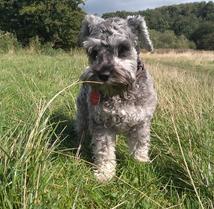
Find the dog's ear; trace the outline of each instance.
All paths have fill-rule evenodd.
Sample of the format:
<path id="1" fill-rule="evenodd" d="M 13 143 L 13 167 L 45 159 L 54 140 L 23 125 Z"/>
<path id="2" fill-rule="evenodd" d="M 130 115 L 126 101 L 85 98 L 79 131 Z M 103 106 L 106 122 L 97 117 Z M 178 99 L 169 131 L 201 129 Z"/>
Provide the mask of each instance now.
<path id="1" fill-rule="evenodd" d="M 92 15 L 86 15 L 82 23 L 82 25 L 80 33 L 80 41 L 81 43 L 85 41 L 90 34 L 94 27 L 96 27 L 96 25 L 103 21 L 104 21 L 104 19 L 100 17 Z"/>
<path id="2" fill-rule="evenodd" d="M 148 28 L 145 21 L 144 17 L 140 16 L 128 16 L 127 19 L 128 24 L 134 34 L 137 35 L 138 39 L 141 43 L 142 40 L 143 44 L 147 50 L 152 52 L 154 50 L 152 42 L 150 38 Z"/>

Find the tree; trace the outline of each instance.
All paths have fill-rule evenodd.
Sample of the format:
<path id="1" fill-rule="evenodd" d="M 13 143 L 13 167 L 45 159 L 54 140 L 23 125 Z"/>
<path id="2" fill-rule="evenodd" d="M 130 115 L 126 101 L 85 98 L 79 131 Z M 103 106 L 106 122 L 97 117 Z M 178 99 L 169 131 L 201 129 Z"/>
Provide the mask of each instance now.
<path id="1" fill-rule="evenodd" d="M 198 27 L 198 20 L 195 16 L 191 15 L 190 14 L 187 18 L 186 16 L 182 18 L 178 17 L 174 22 L 172 27 L 176 35 L 184 35 L 188 38 L 190 38 L 192 34 Z"/>
<path id="2" fill-rule="evenodd" d="M 84 12 L 82 10 L 79 6 L 84 1 L 82 0 L 37 0 L 38 1 L 30 0 L 0 0 L 0 28 L 5 31 L 9 31 L 15 33 L 18 39 L 23 45 L 27 45 L 32 37 L 38 36 L 42 43 L 48 42 L 52 42 L 55 48 L 61 48 L 68 49 L 77 45 L 77 41 L 81 23 L 84 16 Z"/>
<path id="3" fill-rule="evenodd" d="M 174 32 L 169 30 L 168 30 L 164 32 L 160 32 L 155 30 L 151 30 L 150 34 L 155 48 L 167 48 L 172 49 L 172 48 L 176 49 L 181 48 L 183 49 L 192 48 L 194 49 L 195 47 L 194 43 L 189 41 L 186 37 L 182 35 L 180 36 L 176 36 Z"/>
<path id="4" fill-rule="evenodd" d="M 206 49 L 207 50 L 214 50 L 214 37 L 213 39 L 214 35 L 214 32 L 207 34 L 203 36 L 202 37 L 198 42 L 198 48 Z"/>
<path id="5" fill-rule="evenodd" d="M 113 13 L 109 13 L 102 15 L 105 17 L 111 17 L 120 15 L 125 17 L 129 15 L 140 15 L 145 16 L 146 21 L 149 28 L 163 33 L 165 37 L 169 36 L 169 42 L 173 36 L 169 31 L 173 31 L 178 38 L 184 37 L 183 38 L 184 41 L 186 38 L 190 41 L 194 41 L 198 49 L 208 49 L 212 48 L 213 42 L 210 33 L 213 33 L 205 26 L 201 26 L 204 24 L 210 24 L 210 23 L 214 24 L 214 2 L 211 1 L 209 2 L 189 3 L 185 4 L 166 6 L 154 9 L 148 9 L 144 11 L 132 12 L 122 12 L 122 14 L 119 12 Z M 190 43 L 191 47 L 195 44 Z M 210 25 L 209 28 L 214 27 Z M 156 36 L 160 38 L 162 36 Z"/>
<path id="6" fill-rule="evenodd" d="M 192 34 L 191 39 L 196 43 L 197 49 L 204 49 L 213 50 L 214 48 L 214 43 L 213 39 L 214 31 L 214 23 L 212 22 L 206 22 L 202 24 L 201 24 L 196 31 Z"/>

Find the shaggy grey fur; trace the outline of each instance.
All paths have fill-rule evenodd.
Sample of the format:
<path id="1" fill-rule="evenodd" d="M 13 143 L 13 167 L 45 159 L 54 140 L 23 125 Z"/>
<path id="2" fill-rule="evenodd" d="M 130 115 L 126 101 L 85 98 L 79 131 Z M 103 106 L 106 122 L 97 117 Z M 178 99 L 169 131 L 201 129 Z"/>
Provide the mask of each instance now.
<path id="1" fill-rule="evenodd" d="M 77 99 L 77 130 L 81 138 L 88 129 L 92 137 L 92 141 L 95 167 L 95 174 L 98 180 L 103 181 L 110 180 L 115 174 L 116 166 L 115 151 L 116 133 L 124 133 L 128 138 L 128 142 L 130 153 L 138 160 L 144 162 L 150 161 L 148 155 L 150 143 L 150 122 L 156 107 L 156 103 L 157 99 L 151 76 L 141 63 L 139 56 L 139 38 L 143 40 L 145 47 L 150 51 L 154 50 L 152 45 L 144 18 L 140 16 L 130 16 L 126 19 L 116 18 L 103 19 L 92 15 L 87 15 L 83 23 L 81 31 L 81 39 L 86 50 L 89 58 L 90 65 L 81 76 L 81 80 L 88 81 L 82 85 L 80 93 Z M 95 96 L 95 104 L 93 101 L 93 96 Z"/>

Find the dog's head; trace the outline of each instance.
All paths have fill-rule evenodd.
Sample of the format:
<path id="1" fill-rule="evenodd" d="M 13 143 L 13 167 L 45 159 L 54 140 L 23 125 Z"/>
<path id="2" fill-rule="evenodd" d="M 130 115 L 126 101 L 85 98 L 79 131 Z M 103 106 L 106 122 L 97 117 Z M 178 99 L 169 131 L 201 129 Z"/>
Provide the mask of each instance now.
<path id="1" fill-rule="evenodd" d="M 104 83 L 97 88 L 104 89 L 116 89 L 121 90 L 132 85 L 136 78 L 137 64 L 138 56 L 139 40 L 142 39 L 145 47 L 150 51 L 152 51 L 153 47 L 151 42 L 146 24 L 144 18 L 140 16 L 130 16 L 126 18 L 128 19 L 114 18 L 105 19 L 92 15 L 87 15 L 83 23 L 80 35 L 81 40 L 85 49 L 86 49 L 89 59 L 90 65 L 83 75 L 81 77 L 82 80 L 87 81 L 96 81 Z"/>

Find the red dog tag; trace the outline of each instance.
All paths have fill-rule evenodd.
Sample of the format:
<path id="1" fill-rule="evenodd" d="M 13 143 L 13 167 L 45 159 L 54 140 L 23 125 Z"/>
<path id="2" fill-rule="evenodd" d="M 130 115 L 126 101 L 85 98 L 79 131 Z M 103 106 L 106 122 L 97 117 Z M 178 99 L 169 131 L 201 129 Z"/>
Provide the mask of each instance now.
<path id="1" fill-rule="evenodd" d="M 94 106 L 99 104 L 100 100 L 100 93 L 98 91 L 92 90 L 90 94 L 90 101 L 93 106 L 94 104 Z"/>

